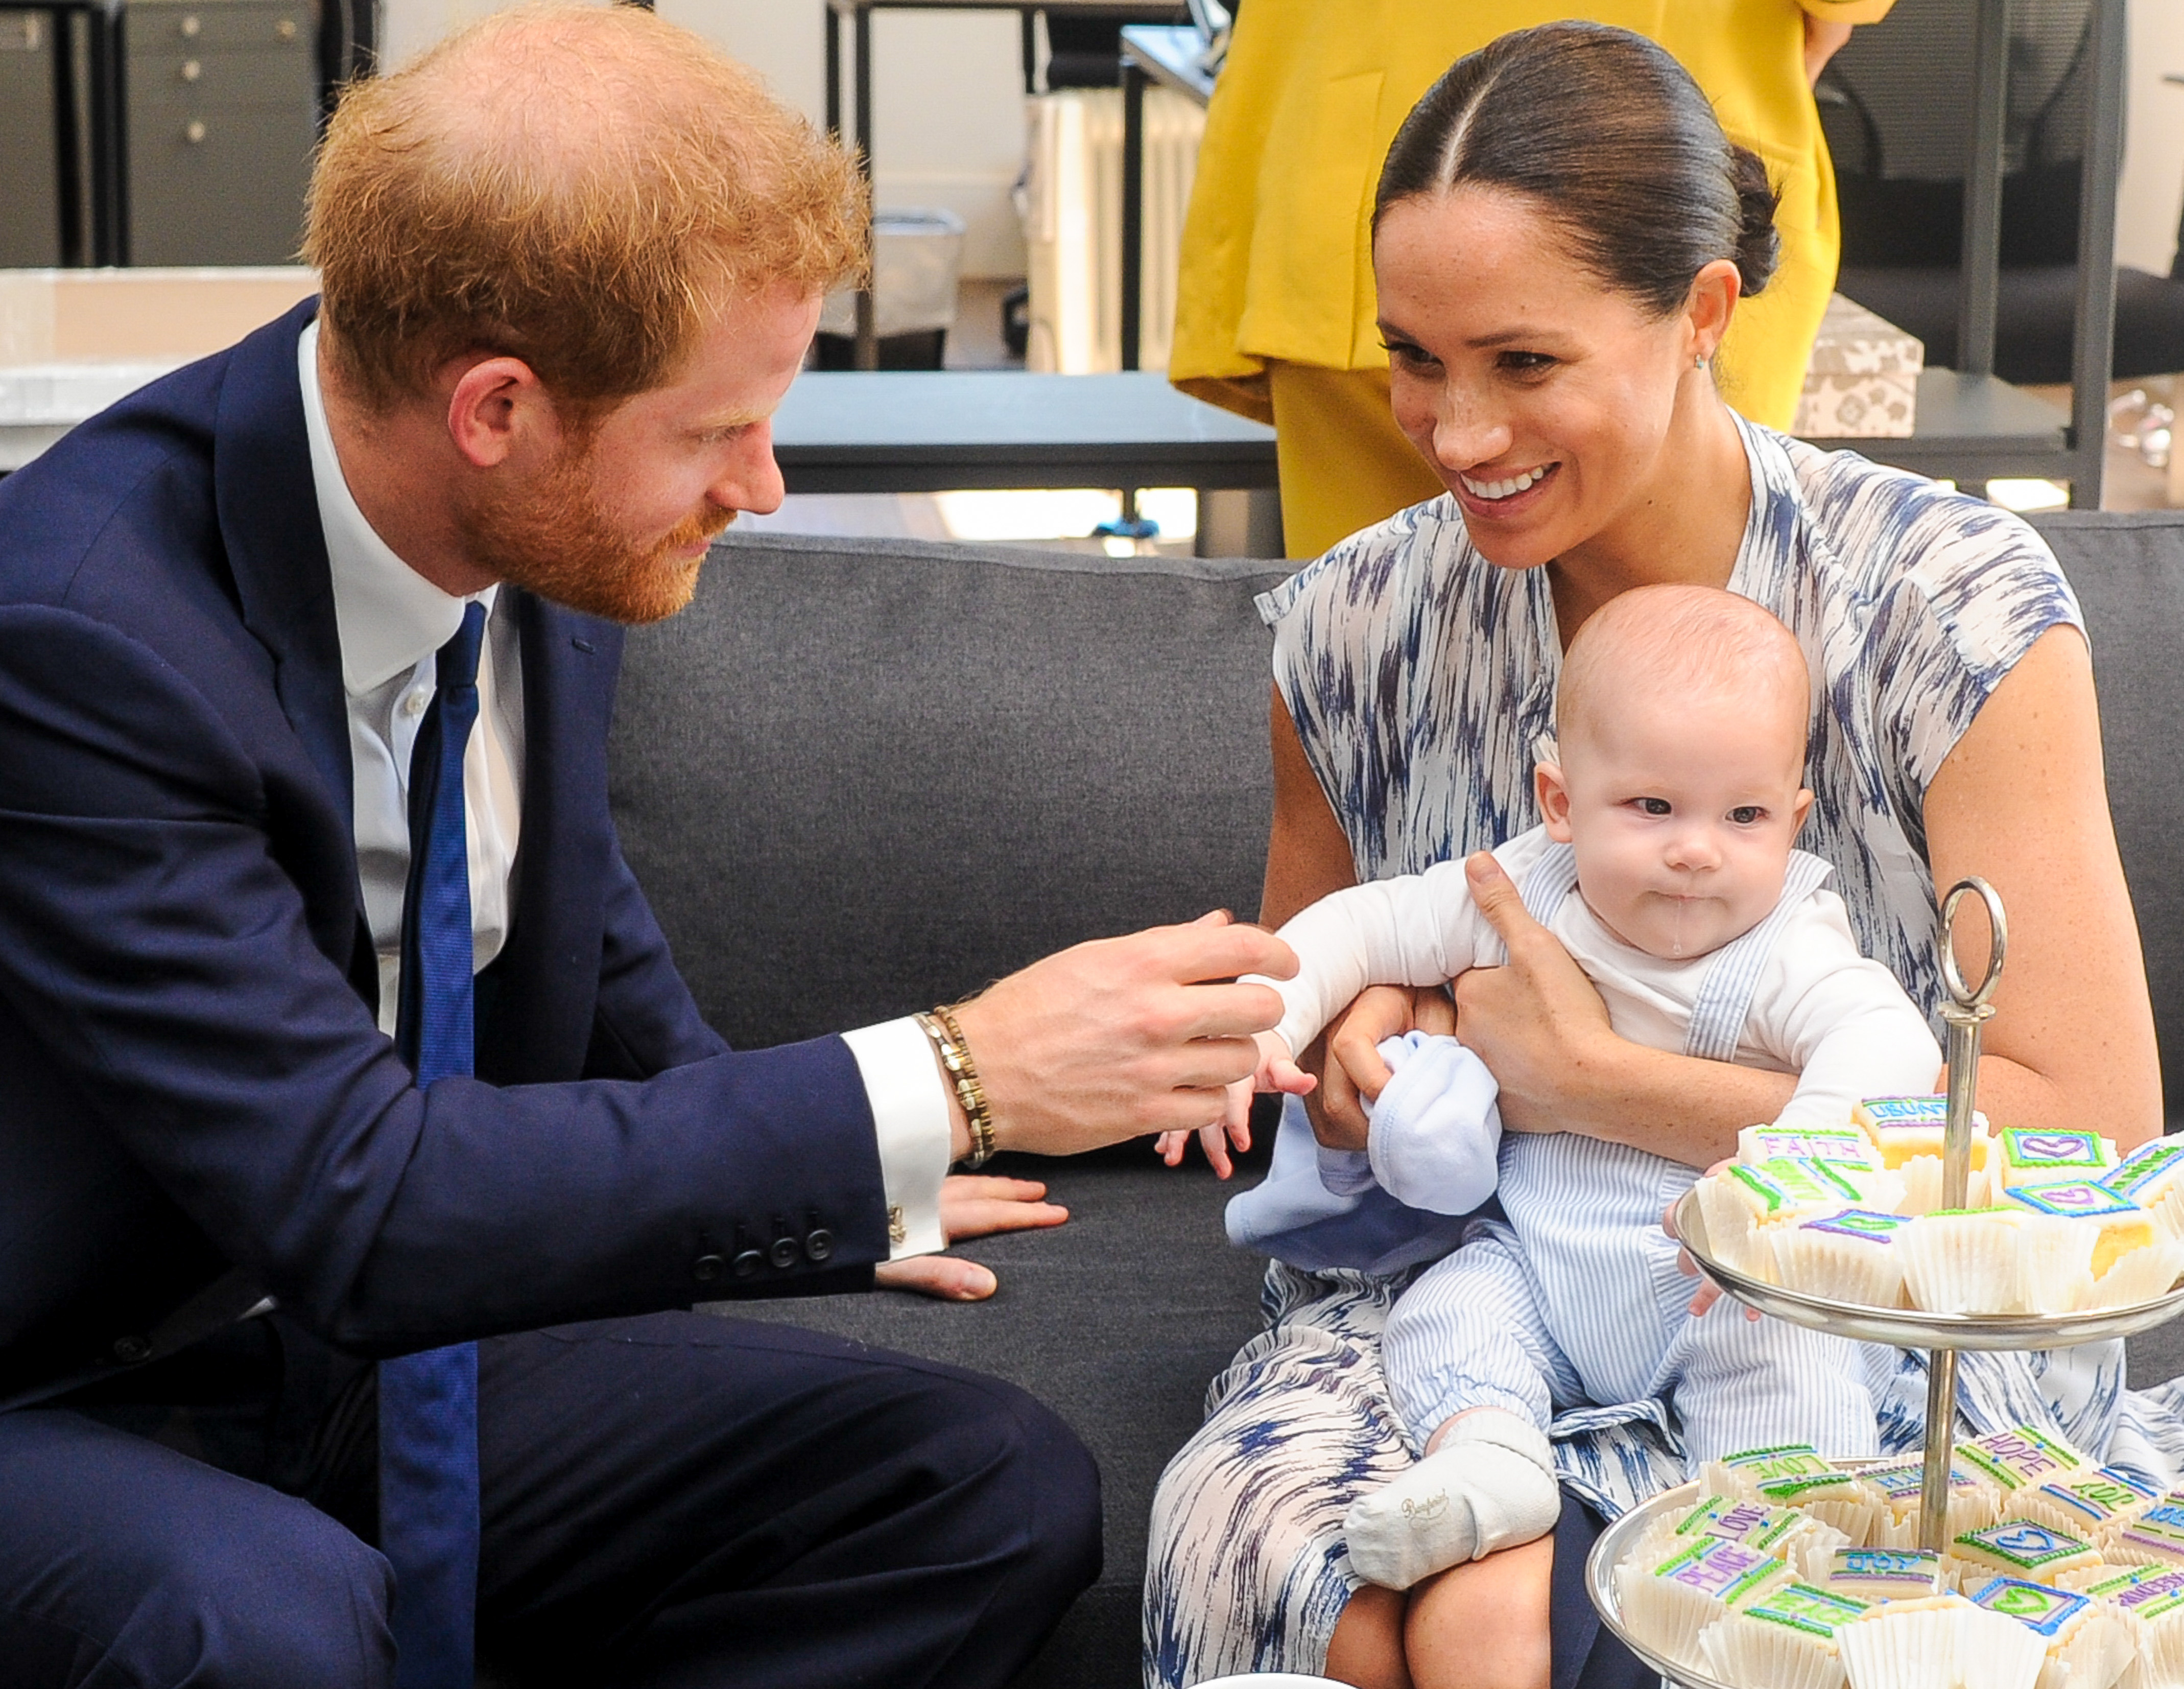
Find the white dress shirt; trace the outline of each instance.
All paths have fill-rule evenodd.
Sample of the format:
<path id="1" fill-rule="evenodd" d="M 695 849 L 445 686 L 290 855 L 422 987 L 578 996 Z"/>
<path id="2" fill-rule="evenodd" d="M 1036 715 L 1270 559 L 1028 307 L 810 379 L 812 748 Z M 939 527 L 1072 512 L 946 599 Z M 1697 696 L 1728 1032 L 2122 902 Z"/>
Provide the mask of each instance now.
<path id="1" fill-rule="evenodd" d="M 370 526 L 348 489 L 333 444 L 317 376 L 315 321 L 299 336 L 298 367 L 316 498 L 327 549 L 346 693 L 354 776 L 354 833 L 365 913 L 379 960 L 381 1029 L 392 1036 L 398 995 L 401 924 L 410 861 L 408 789 L 410 753 L 436 686 L 436 653 L 459 629 L 469 599 L 448 595 L 404 562 Z M 474 596 L 488 610 L 487 635 L 479 661 L 479 718 L 466 748 L 464 772 L 475 970 L 485 968 L 501 952 L 515 918 L 513 870 L 520 840 L 524 740 L 523 691 L 515 618 L 492 586 Z M 950 1149 L 948 1095 L 929 1043 L 913 1019 L 903 1018 L 843 1034 L 861 1070 L 874 1120 L 894 1258 L 945 1248 L 938 1203 Z"/>

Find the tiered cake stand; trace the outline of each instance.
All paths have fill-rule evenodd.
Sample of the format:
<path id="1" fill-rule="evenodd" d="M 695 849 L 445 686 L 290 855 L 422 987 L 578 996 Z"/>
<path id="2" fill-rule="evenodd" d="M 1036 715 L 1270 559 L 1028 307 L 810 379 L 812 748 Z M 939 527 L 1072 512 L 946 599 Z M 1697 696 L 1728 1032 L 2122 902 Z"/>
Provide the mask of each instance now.
<path id="1" fill-rule="evenodd" d="M 1837 1302 L 1765 1284 L 1720 1263 L 1711 1248 L 1695 1190 L 1680 1199 L 1672 1215 L 1676 1235 L 1702 1271 L 1733 1298 L 1770 1316 L 1849 1338 L 1930 1353 L 1920 1547 L 1938 1552 L 1946 1547 L 1944 1525 L 1955 1428 L 1957 1354 L 1961 1350 L 2014 1351 L 2064 1348 L 2124 1336 L 2165 1323 L 2184 1313 L 2184 1285 L 2138 1305 L 2053 1316 L 1944 1315 Z M 2007 925 L 1999 897 L 1985 881 L 1970 878 L 1953 887 L 1942 906 L 1937 939 L 1947 1001 L 1942 1008 L 1947 1032 L 1948 1112 L 1943 1151 L 1942 1207 L 1961 1207 L 1966 1198 L 1981 1028 L 1994 1012 L 1990 1001 L 2005 957 Z M 1642 1662 L 1684 1689 L 1742 1689 L 1659 1655 L 1635 1636 L 1623 1620 L 1615 1582 L 1615 1569 L 1656 1520 L 1696 1505 L 1699 1486 L 1689 1483 L 1624 1514 L 1597 1538 L 1586 1565 L 1589 1594 L 1605 1622 Z M 1968 988 L 1955 957 L 1953 932 L 1957 911 L 1966 896 L 1978 896 L 1987 911 L 1992 938 L 1987 967 L 1977 989 Z"/>

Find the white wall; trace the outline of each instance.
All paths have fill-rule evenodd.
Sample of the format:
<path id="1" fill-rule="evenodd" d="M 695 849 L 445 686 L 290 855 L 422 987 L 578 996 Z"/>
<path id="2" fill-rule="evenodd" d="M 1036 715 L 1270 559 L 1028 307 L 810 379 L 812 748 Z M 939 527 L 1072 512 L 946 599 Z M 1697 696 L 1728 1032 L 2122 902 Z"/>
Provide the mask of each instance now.
<path id="1" fill-rule="evenodd" d="M 2184 75 L 2184 4 L 2178 0 L 2131 0 L 2128 117 L 2123 172 L 2120 182 L 2116 254 L 2119 263 L 2159 274 L 2167 274 L 2176 243 L 2180 212 L 2184 210 L 2184 86 L 2164 81 L 2164 74 Z"/>
<path id="2" fill-rule="evenodd" d="M 1020 27 L 1016 13 L 982 11 L 879 12 L 873 15 L 876 196 L 885 208 L 945 205 L 968 225 L 963 269 L 970 276 L 1022 276 L 1025 268 L 1021 231 L 1010 194 L 1025 158 Z M 656 0 L 660 14 L 709 38 L 764 75 L 779 96 L 818 120 L 824 119 L 825 0 Z M 387 63 L 396 64 L 461 24 L 496 8 L 506 0 L 382 0 L 382 39 Z M 844 27 L 844 121 L 853 121 Z"/>

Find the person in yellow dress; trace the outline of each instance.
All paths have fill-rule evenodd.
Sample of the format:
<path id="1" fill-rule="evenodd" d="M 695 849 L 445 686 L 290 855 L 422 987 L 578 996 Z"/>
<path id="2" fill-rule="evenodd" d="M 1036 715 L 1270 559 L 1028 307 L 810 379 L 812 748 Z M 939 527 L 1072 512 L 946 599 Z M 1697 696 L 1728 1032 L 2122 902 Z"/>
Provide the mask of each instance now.
<path id="1" fill-rule="evenodd" d="M 1764 292 L 1740 308 L 1715 365 L 1724 399 L 1752 420 L 1786 430 L 1791 423 L 1814 338 L 1835 281 L 1840 244 L 1834 181 L 1810 84 L 1854 25 L 1879 21 L 1894 0 L 1601 0 L 1578 8 L 1529 0 L 1247 0 L 1212 98 L 1184 231 L 1170 380 L 1187 393 L 1277 427 L 1285 549 L 1291 557 L 1313 557 L 1342 538 L 1444 489 L 1396 427 L 1389 410 L 1387 361 L 1378 331 L 1368 230 L 1375 183 L 1393 133 L 1424 92 L 1456 59 L 1510 30 L 1573 15 L 1646 34 L 1674 53 L 1711 98 L 1729 137 L 1758 152 L 1780 191 L 1780 268 Z"/>

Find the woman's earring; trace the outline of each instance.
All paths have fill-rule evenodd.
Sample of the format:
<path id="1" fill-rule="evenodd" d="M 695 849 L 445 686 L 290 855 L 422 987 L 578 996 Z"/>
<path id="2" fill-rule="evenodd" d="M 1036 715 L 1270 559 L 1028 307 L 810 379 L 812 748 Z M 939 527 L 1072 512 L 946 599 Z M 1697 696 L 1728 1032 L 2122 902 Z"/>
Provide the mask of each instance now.
<path id="1" fill-rule="evenodd" d="M 1695 355 L 1695 368 L 1703 371 L 1707 366 L 1707 359 L 1703 352 Z"/>

